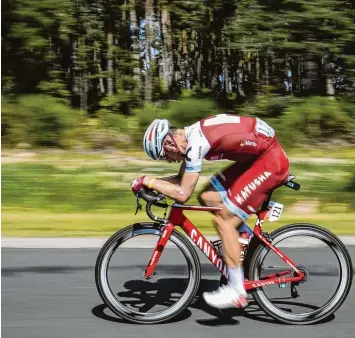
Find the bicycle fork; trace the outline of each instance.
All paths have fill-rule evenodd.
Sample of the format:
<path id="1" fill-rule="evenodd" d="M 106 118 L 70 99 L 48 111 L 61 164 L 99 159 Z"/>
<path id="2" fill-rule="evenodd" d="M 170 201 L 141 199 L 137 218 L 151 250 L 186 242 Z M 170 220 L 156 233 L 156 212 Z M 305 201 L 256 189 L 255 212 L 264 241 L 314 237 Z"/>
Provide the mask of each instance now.
<path id="1" fill-rule="evenodd" d="M 161 235 L 156 245 L 145 271 L 144 275 L 145 279 L 150 279 L 154 273 L 155 268 L 169 239 L 174 229 L 174 225 L 171 223 L 167 223 L 164 227 Z"/>

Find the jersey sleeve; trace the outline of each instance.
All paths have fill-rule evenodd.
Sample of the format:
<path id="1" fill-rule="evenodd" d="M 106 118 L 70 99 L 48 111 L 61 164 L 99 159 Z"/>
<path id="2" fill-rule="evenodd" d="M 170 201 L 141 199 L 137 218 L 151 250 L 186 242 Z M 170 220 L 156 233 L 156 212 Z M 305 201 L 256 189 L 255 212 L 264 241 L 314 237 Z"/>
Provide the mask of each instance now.
<path id="1" fill-rule="evenodd" d="M 207 140 L 201 131 L 200 126 L 196 124 L 193 129 L 189 135 L 188 141 L 186 149 L 185 156 L 186 172 L 201 172 L 202 164 L 203 159 L 210 148 L 210 146 Z"/>

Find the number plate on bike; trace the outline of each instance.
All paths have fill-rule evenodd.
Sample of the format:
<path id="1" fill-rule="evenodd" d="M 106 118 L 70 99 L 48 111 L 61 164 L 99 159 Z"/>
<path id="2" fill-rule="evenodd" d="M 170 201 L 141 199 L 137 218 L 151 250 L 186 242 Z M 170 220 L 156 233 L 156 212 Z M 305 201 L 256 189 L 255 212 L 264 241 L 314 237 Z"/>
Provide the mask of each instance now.
<path id="1" fill-rule="evenodd" d="M 283 209 L 284 205 L 276 202 L 271 202 L 269 205 L 271 206 L 272 203 L 272 205 L 271 209 L 268 211 L 267 216 L 268 220 L 271 222 L 276 221 L 279 219 L 280 219 Z"/>

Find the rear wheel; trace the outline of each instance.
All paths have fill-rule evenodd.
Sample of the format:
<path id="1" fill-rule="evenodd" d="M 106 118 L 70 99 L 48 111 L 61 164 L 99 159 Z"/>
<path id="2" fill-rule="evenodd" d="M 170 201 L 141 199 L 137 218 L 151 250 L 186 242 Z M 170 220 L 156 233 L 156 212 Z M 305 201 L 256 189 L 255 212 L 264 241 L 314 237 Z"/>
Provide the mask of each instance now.
<path id="1" fill-rule="evenodd" d="M 144 272 L 154 248 L 160 237 L 162 225 L 158 223 L 138 223 L 126 227 L 113 235 L 103 246 L 98 256 L 95 269 L 95 278 L 98 291 L 105 304 L 117 315 L 131 322 L 146 324 L 159 323 L 170 320 L 185 310 L 193 300 L 198 289 L 201 277 L 201 270 L 199 258 L 192 244 L 182 235 L 174 230 L 162 254 L 151 279 L 147 280 L 144 276 Z M 161 274 L 165 274 L 164 279 Z"/>
<path id="2" fill-rule="evenodd" d="M 298 268 L 306 274 L 306 280 L 298 284 L 285 284 L 260 287 L 252 292 L 253 297 L 260 307 L 273 318 L 283 323 L 290 324 L 309 324 L 321 321 L 335 312 L 345 300 L 350 290 L 353 276 L 351 258 L 344 244 L 331 232 L 321 227 L 311 224 L 299 223 L 285 226 L 271 233 L 272 245 L 281 248 L 282 252 L 292 259 Z M 262 243 L 256 250 L 250 262 L 249 275 L 249 280 L 260 280 L 273 273 L 290 270 L 289 266 L 285 263 L 271 250 Z M 300 244 L 304 246 L 299 248 Z"/>

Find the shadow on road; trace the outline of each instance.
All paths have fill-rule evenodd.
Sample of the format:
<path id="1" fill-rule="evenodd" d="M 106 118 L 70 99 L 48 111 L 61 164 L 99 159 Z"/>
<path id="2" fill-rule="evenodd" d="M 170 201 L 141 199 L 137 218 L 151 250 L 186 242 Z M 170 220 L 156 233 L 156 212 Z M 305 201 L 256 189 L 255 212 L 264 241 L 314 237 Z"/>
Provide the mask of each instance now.
<path id="1" fill-rule="evenodd" d="M 157 311 L 155 307 L 158 306 L 160 310 L 164 309 L 171 306 L 179 299 L 186 289 L 186 280 L 177 278 L 170 278 L 168 279 L 160 279 L 155 282 L 136 280 L 132 280 L 124 284 L 125 290 L 117 293 L 118 298 L 122 304 L 137 312 Z M 165 323 L 177 322 L 184 320 L 191 316 L 191 312 L 189 309 L 196 309 L 201 310 L 213 317 L 210 318 L 195 320 L 199 325 L 210 326 L 238 325 L 240 321 L 233 318 L 235 317 L 243 317 L 261 322 L 281 324 L 270 317 L 263 312 L 254 301 L 250 301 L 249 305 L 245 310 L 241 309 L 232 309 L 220 311 L 209 306 L 205 303 L 202 297 L 202 292 L 214 290 L 219 286 L 219 280 L 206 279 L 202 279 L 200 283 L 199 289 L 194 300 L 190 305 L 188 309 L 185 309 L 180 315 Z M 122 323 L 128 323 L 127 321 L 105 313 L 106 305 L 102 304 L 92 308 L 92 313 L 97 317 L 106 320 Z M 276 301 L 284 311 L 291 311 L 290 306 L 300 306 L 311 309 L 316 309 L 317 307 L 290 300 L 285 299 Z M 336 317 L 333 315 L 319 323 L 327 322 L 332 320 Z"/>
<path id="2" fill-rule="evenodd" d="M 135 323 L 133 323 L 123 319 L 116 317 L 113 315 L 106 313 L 105 311 L 108 307 L 104 304 L 103 304 L 95 306 L 92 310 L 92 314 L 97 317 L 101 319 L 113 322 L 119 323 L 123 323 L 127 324 L 138 325 Z M 167 324 L 182 321 L 188 319 L 191 315 L 191 311 L 187 309 L 185 309 L 182 313 L 170 320 L 159 325 Z"/>

